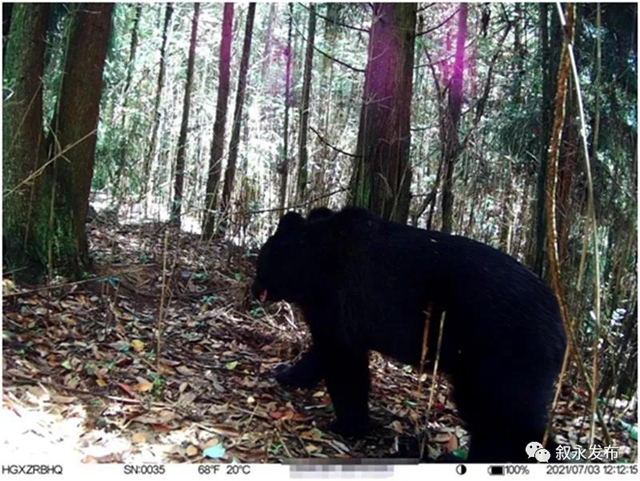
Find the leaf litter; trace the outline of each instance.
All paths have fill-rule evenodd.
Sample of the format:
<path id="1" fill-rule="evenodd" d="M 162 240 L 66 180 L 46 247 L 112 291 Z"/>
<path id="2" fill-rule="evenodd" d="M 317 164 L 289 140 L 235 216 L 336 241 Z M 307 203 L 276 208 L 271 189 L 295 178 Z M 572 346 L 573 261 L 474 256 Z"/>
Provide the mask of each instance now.
<path id="1" fill-rule="evenodd" d="M 309 338 L 299 314 L 288 304 L 259 305 L 250 295 L 255 257 L 246 249 L 217 240 L 206 242 L 191 234 L 177 232 L 166 224 L 119 225 L 98 216 L 89 226 L 95 275 L 82 281 L 36 286 L 16 286 L 8 276 L 3 279 L 3 405 L 1 416 L 3 452 L 12 459 L 97 463 L 184 462 L 281 462 L 289 458 L 368 458 L 417 457 L 423 432 L 430 432 L 425 449 L 430 457 L 467 447 L 469 439 L 456 412 L 447 380 L 439 379 L 429 422 L 425 422 L 431 377 L 420 383 L 416 370 L 404 367 L 373 353 L 371 357 L 372 386 L 370 404 L 374 427 L 371 434 L 360 441 L 346 440 L 328 430 L 334 416 L 324 383 L 311 390 L 282 388 L 271 375 L 277 363 L 291 361 L 307 347 Z M 586 423 L 576 427 L 572 420 L 587 412 L 587 401 L 577 402 L 564 395 L 554 422 L 556 432 L 571 442 L 586 434 Z M 630 442 L 617 432 L 622 448 Z"/>

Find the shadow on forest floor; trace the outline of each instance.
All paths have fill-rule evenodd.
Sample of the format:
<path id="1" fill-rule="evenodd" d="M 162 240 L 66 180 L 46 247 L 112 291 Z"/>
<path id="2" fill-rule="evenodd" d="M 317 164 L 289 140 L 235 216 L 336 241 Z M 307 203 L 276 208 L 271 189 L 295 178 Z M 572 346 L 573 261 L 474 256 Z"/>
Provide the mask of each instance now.
<path id="1" fill-rule="evenodd" d="M 217 242 L 206 243 L 191 234 L 179 234 L 162 223 L 121 227 L 98 216 L 89 227 L 96 279 L 51 286 L 16 287 L 9 278 L 4 278 L 3 317 L 3 398 L 1 443 L 8 459 L 66 462 L 200 462 L 205 461 L 280 462 L 290 458 L 370 458 L 417 457 L 420 433 L 426 432 L 425 418 L 431 377 L 421 384 L 415 371 L 373 354 L 371 362 L 372 379 L 371 410 L 376 427 L 369 437 L 355 442 L 341 438 L 327 430 L 333 417 L 329 398 L 324 383 L 312 390 L 288 390 L 278 385 L 270 374 L 278 363 L 291 360 L 305 347 L 307 331 L 290 307 L 283 303 L 262 307 L 251 299 L 249 289 L 255 267 L 242 249 Z M 428 426 L 427 454 L 430 458 L 466 447 L 468 439 L 455 410 L 446 381 L 439 383 Z M 578 439 L 587 434 L 588 422 L 574 422 L 586 413 L 586 400 L 576 397 L 561 400 L 554 428 L 561 438 Z M 616 430 L 617 444 L 623 446 L 633 442 Z M 156 360 L 158 326 L 161 330 L 160 363 Z M 627 447 L 625 459 L 635 454 Z"/>

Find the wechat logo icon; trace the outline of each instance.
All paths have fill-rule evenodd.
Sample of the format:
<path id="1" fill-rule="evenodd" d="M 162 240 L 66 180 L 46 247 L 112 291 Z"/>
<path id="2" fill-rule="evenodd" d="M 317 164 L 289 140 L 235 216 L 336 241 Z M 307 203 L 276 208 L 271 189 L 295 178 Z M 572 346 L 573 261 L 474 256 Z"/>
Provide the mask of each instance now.
<path id="1" fill-rule="evenodd" d="M 529 459 L 534 458 L 541 463 L 548 463 L 551 456 L 550 452 L 542 446 L 542 444 L 538 442 L 530 442 L 525 449 Z"/>

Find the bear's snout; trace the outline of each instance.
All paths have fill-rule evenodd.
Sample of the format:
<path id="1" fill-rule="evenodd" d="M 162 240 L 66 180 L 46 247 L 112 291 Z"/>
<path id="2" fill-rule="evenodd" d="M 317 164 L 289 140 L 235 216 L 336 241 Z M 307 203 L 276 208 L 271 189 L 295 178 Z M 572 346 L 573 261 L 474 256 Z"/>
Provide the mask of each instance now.
<path id="1" fill-rule="evenodd" d="M 253 282 L 251 290 L 253 298 L 260 300 L 260 302 L 264 302 L 267 300 L 268 292 L 257 279 Z"/>

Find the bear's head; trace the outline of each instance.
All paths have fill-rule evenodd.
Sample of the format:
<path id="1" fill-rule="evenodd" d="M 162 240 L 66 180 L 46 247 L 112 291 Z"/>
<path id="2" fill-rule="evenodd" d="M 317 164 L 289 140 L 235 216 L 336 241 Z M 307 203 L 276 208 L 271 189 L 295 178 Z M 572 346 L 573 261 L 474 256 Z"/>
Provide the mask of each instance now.
<path id="1" fill-rule="evenodd" d="M 318 259 L 317 252 L 321 245 L 317 238 L 317 229 L 312 228 L 317 223 L 332 216 L 333 212 L 325 207 L 312 210 L 307 219 L 295 212 L 290 212 L 281 218 L 276 231 L 267 241 L 261 249 L 258 257 L 256 278 L 252 286 L 252 295 L 261 301 L 276 301 L 301 302 L 312 296 L 314 280 L 318 275 L 317 263 Z"/>

